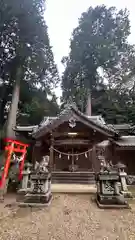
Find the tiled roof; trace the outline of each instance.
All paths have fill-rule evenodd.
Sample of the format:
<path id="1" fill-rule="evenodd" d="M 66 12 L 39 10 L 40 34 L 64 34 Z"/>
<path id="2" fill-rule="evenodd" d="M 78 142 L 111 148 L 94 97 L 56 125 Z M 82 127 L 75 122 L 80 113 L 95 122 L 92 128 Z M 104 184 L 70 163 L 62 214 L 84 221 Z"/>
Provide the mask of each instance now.
<path id="1" fill-rule="evenodd" d="M 131 125 L 129 124 L 117 124 L 113 125 L 115 129 L 122 130 L 127 130 L 131 128 Z"/>
<path id="2" fill-rule="evenodd" d="M 109 140 L 105 140 L 97 144 L 97 147 L 107 147 L 110 143 L 110 141 Z"/>
<path id="3" fill-rule="evenodd" d="M 114 142 L 117 146 L 124 147 L 132 147 L 133 146 L 134 148 L 135 144 L 135 136 L 121 136 L 121 137 L 118 141 L 114 141 Z"/>
<path id="4" fill-rule="evenodd" d="M 102 124 L 106 124 L 104 119 L 103 119 L 101 115 L 94 116 L 90 116 L 84 115 L 89 119 L 90 119 L 94 121 L 100 122 Z"/>
<path id="5" fill-rule="evenodd" d="M 108 126 L 117 130 L 128 130 L 132 129 L 131 125 L 129 124 L 108 124 Z"/>
<path id="6" fill-rule="evenodd" d="M 17 126 L 13 129 L 16 131 L 22 132 L 20 131 L 24 132 L 23 131 L 31 132 L 38 128 L 38 125 L 34 125 L 30 126 Z"/>
<path id="7" fill-rule="evenodd" d="M 48 124 L 54 120 L 59 119 L 59 116 L 55 117 L 51 117 L 47 116 L 49 117 L 44 117 L 43 121 L 39 124 L 39 127 L 48 125 Z M 105 124 L 105 122 L 104 120 L 100 115 L 96 116 L 89 116 L 85 115 L 86 117 L 87 118 L 94 121 L 95 122 L 99 122 L 101 124 Z"/>

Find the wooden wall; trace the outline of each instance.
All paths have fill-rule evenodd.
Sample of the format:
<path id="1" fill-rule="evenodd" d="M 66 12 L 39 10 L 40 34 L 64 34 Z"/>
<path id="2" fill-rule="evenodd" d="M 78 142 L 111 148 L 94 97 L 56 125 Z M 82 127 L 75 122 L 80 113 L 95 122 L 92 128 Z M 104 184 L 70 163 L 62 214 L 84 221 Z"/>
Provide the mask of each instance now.
<path id="1" fill-rule="evenodd" d="M 105 158 L 108 162 L 109 161 L 111 160 L 114 165 L 120 162 L 124 163 L 127 167 L 126 171 L 128 174 L 135 175 L 135 149 L 119 149 L 115 147 L 117 146 L 111 145 L 106 149 L 105 154 Z M 78 171 L 99 171 L 100 164 L 98 160 L 96 155 L 97 153 L 90 152 L 90 154 L 87 159 L 84 155 L 79 156 L 77 161 L 76 157 L 74 157 L 75 161 L 75 162 L 78 166 Z M 62 155 L 60 159 L 59 156 L 59 154 L 54 152 L 53 166 L 53 170 L 59 171 L 68 170 L 69 165 L 71 165 L 72 161 L 71 156 L 69 160 L 67 156 Z M 49 155 L 49 149 L 46 145 L 46 149 L 45 147 L 41 149 L 40 147 L 34 147 L 32 157 L 33 163 L 36 161 L 34 160 L 41 161 L 43 155 Z"/>
<path id="2" fill-rule="evenodd" d="M 135 150 L 117 150 L 119 149 L 115 150 L 115 162 L 121 162 L 125 164 L 127 168 L 126 167 L 126 171 L 128 174 L 135 175 Z"/>
<path id="3" fill-rule="evenodd" d="M 106 154 L 106 160 L 111 160 L 114 165 L 115 165 L 119 162 L 120 162 L 126 165 L 126 171 L 127 173 L 133 175 L 131 174 L 135 175 L 135 149 L 131 149 L 119 147 L 119 148 L 114 145 L 112 145 L 107 149 Z"/>

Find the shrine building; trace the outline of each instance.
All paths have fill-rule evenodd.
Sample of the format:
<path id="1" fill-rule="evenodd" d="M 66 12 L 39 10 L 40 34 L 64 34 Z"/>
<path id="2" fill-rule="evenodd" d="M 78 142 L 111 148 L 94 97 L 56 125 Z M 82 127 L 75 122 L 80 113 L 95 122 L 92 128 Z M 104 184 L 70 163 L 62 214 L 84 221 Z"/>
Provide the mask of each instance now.
<path id="1" fill-rule="evenodd" d="M 106 123 L 102 116 L 90 116 L 79 111 L 74 103 L 65 106 L 64 110 L 56 117 L 45 117 L 41 123 L 37 126 L 16 126 L 15 130 L 17 138 L 29 138 L 31 142 L 31 158 L 33 163 L 41 161 L 43 156 L 50 155 L 50 162 L 49 166 L 52 173 L 53 182 L 66 182 L 70 183 L 77 182 L 85 182 L 92 181 L 95 172 L 99 171 L 100 165 L 100 161 L 103 159 L 114 164 L 121 162 L 126 165 L 128 174 L 135 175 L 135 169 L 134 159 L 135 149 L 135 139 L 134 128 L 127 124 L 117 125 L 111 125 Z"/>

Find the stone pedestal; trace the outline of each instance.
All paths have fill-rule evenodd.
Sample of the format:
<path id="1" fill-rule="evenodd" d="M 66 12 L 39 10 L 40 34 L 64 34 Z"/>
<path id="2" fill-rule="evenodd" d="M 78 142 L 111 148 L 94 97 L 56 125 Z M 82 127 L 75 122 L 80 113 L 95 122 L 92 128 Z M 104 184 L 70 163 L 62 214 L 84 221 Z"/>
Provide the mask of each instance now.
<path id="1" fill-rule="evenodd" d="M 21 184 L 21 188 L 18 190 L 17 195 L 17 202 L 23 201 L 25 194 L 29 191 L 28 187 L 29 177 L 31 172 L 30 169 L 30 165 L 31 167 L 30 163 L 28 166 L 28 164 L 24 167 L 26 168 L 23 172 L 23 178 Z"/>
<path id="2" fill-rule="evenodd" d="M 121 190 L 120 190 L 122 194 L 123 194 L 126 199 L 132 198 L 132 194 L 133 193 L 129 192 L 127 185 L 127 180 L 126 182 L 127 177 L 127 173 L 125 172 L 126 166 L 123 164 L 119 162 L 120 163 L 116 164 L 116 168 L 117 168 L 120 179 L 120 186 Z"/>
<path id="3" fill-rule="evenodd" d="M 51 189 L 51 174 L 47 172 L 40 172 L 38 173 L 34 173 L 31 175 L 31 179 L 32 183 L 30 191 L 27 193 L 26 194 L 24 198 L 24 201 L 19 204 L 20 206 L 25 207 L 25 206 L 38 207 L 48 206 L 50 203 L 52 198 Z"/>
<path id="4" fill-rule="evenodd" d="M 127 173 L 123 172 L 119 172 L 120 179 L 121 185 L 121 192 L 124 196 L 126 198 L 133 198 L 132 194 L 128 189 L 126 181 Z"/>
<path id="5" fill-rule="evenodd" d="M 30 188 L 26 188 L 28 189 L 19 189 L 17 193 L 17 197 L 16 201 L 19 202 L 20 202 L 24 201 L 26 193 L 28 193 L 30 190 Z"/>
<path id="6" fill-rule="evenodd" d="M 100 208 L 129 208 L 129 206 L 127 202 L 125 201 L 124 197 L 125 196 L 120 193 L 118 184 L 119 182 L 119 175 L 117 171 L 115 172 L 103 171 L 98 173 L 96 178 L 97 182 L 97 194 L 96 198 L 97 204 Z"/>
<path id="7" fill-rule="evenodd" d="M 8 185 L 9 181 L 9 178 L 6 178 L 4 186 L 0 189 L 0 202 L 4 202 L 4 198 L 7 192 Z"/>

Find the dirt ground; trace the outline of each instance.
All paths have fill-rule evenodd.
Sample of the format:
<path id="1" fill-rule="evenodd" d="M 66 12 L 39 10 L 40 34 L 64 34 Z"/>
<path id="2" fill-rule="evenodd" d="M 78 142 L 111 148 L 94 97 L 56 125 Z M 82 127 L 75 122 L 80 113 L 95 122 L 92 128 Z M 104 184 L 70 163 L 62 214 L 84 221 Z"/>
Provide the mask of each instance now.
<path id="1" fill-rule="evenodd" d="M 91 196 L 84 194 L 80 195 L 64 194 L 55 194 L 52 201 L 51 205 L 47 208 L 41 209 L 19 208 L 13 205 L 6 207 L 5 208 L 5 204 L 0 204 L 0 239 L 5 240 L 72 240 L 113 240 L 135 240 L 135 210 L 104 210 L 98 209 L 95 203 L 91 200 Z M 13 203 L 13 199 L 9 198 L 5 203 Z"/>

